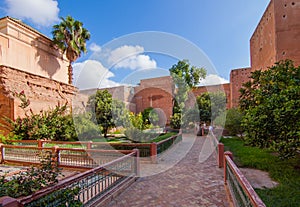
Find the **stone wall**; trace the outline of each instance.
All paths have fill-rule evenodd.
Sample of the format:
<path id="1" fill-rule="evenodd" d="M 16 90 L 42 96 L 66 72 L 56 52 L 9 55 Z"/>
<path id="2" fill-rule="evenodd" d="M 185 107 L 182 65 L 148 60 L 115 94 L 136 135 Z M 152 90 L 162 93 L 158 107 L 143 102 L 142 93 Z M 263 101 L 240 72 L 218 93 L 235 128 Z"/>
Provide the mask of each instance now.
<path id="1" fill-rule="evenodd" d="M 17 69 L 61 82 L 68 83 L 68 67 L 69 63 L 65 56 L 58 49 L 53 46 L 52 40 L 20 21 L 9 17 L 0 18 L 0 65 L 5 65 L 9 67 Z"/>
<path id="2" fill-rule="evenodd" d="M 205 86 L 201 86 L 194 89 L 192 91 L 195 98 L 192 98 L 190 94 L 189 96 L 190 102 L 198 96 L 206 92 L 214 92 L 223 91 L 225 93 L 226 97 L 227 105 L 226 103 L 226 108 L 230 108 L 231 95 L 230 90 L 230 84 L 228 83 L 224 84 L 215 85 Z M 187 103 L 190 105 L 193 103 Z"/>
<path id="3" fill-rule="evenodd" d="M 250 67 L 248 68 L 244 68 L 231 70 L 230 75 L 230 98 L 231 98 L 229 102 L 230 104 L 230 108 L 238 107 L 239 103 L 240 92 L 239 91 L 244 83 L 249 81 L 250 80 L 249 76 L 250 77 L 252 69 Z"/>
<path id="4" fill-rule="evenodd" d="M 0 66 L 0 115 L 4 115 L 10 117 L 8 118 L 14 119 L 19 116 L 24 117 L 24 111 L 19 107 L 20 103 L 19 99 L 13 96 L 14 92 L 20 93 L 22 90 L 30 101 L 30 105 L 27 110 L 31 108 L 34 113 L 38 113 L 42 110 L 47 110 L 53 108 L 58 104 L 62 105 L 66 103 L 71 106 L 73 98 L 77 90 L 74 86 L 70 85 L 60 82 L 49 79 L 44 77 L 32 74 L 13 68 L 5 66 Z"/>
<path id="5" fill-rule="evenodd" d="M 290 59 L 294 61 L 296 66 L 300 65 L 300 0 L 272 0 L 269 4 L 260 21 L 256 29 L 251 38 L 250 43 L 251 62 L 251 66 L 252 70 L 265 70 L 276 62 L 281 60 Z"/>

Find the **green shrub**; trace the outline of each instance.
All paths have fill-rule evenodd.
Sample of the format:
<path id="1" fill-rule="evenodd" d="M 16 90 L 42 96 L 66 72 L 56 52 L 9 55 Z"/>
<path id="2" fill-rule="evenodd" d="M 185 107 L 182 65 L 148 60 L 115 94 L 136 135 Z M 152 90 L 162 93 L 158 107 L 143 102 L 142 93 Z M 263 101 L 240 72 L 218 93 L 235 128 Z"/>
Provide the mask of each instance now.
<path id="1" fill-rule="evenodd" d="M 24 118 L 18 117 L 15 121 L 10 119 L 6 118 L 7 124 L 11 132 L 11 134 L 9 138 L 29 140 L 35 140 L 44 139 L 64 141 L 70 141 L 77 140 L 72 117 L 71 115 L 66 115 L 67 105 L 57 106 L 52 110 L 42 111 L 38 114 L 34 114 L 31 109 L 29 116 L 26 112 L 26 116 Z"/>
<path id="2" fill-rule="evenodd" d="M 171 118 L 170 122 L 170 126 L 174 129 L 180 129 L 182 123 L 181 118 L 181 114 L 179 113 L 175 113 Z"/>
<path id="3" fill-rule="evenodd" d="M 140 130 L 136 128 L 128 128 L 127 130 L 126 128 L 125 134 L 128 140 L 129 140 L 133 142 L 149 142 L 160 135 L 161 134 L 153 133 L 146 133 L 141 130 Z"/>
<path id="4" fill-rule="evenodd" d="M 14 176 L 9 180 L 5 179 L 5 175 L 0 177 L 0 196 L 9 196 L 15 198 L 22 196 L 26 196 L 31 194 L 37 191 L 46 186 L 51 185 L 58 182 L 57 178 L 61 173 L 56 162 L 53 161 L 53 157 L 51 152 L 45 152 L 40 155 L 40 159 L 41 165 L 38 167 L 33 167 L 29 168 L 24 172 L 22 172 Z"/>

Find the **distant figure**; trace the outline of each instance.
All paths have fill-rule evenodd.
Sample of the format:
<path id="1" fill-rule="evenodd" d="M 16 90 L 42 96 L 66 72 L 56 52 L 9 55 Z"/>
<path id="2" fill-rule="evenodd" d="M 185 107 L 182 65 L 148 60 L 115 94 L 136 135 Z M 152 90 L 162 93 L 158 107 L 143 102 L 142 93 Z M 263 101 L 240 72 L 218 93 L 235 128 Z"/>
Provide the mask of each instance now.
<path id="1" fill-rule="evenodd" d="M 213 126 L 211 124 L 209 127 L 209 132 L 212 132 L 213 130 Z"/>

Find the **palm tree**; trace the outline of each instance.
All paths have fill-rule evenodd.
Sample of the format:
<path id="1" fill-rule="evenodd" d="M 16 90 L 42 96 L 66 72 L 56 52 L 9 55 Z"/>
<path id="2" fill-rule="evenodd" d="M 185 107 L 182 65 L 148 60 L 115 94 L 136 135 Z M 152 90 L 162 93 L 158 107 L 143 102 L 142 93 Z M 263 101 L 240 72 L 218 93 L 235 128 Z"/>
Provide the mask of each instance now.
<path id="1" fill-rule="evenodd" d="M 66 56 L 69 61 L 68 71 L 69 79 L 69 84 L 72 84 L 72 74 L 73 76 L 72 63 L 75 61 L 80 57 L 81 53 L 82 52 L 86 53 L 86 41 L 90 39 L 90 34 L 88 30 L 82 27 L 83 23 L 79 21 L 75 20 L 70 16 L 67 16 L 65 20 L 62 16 L 61 19 L 61 23 L 53 26 L 53 30 L 52 32 L 54 45 L 55 43 L 63 52 L 64 54 L 66 51 Z"/>

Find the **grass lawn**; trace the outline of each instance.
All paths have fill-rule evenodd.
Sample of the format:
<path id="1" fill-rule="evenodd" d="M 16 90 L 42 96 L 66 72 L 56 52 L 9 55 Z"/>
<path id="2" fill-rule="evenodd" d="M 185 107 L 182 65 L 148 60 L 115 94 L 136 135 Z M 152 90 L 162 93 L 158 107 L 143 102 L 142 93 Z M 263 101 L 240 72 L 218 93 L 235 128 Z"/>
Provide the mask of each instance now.
<path id="1" fill-rule="evenodd" d="M 264 149 L 260 149 L 255 147 L 244 146 L 244 142 L 237 138 L 222 138 L 221 141 L 225 146 L 225 151 L 229 151 L 233 152 L 234 160 L 236 164 L 240 167 L 245 167 L 258 169 L 269 172 L 270 177 L 274 180 L 280 183 L 277 187 L 270 189 L 255 189 L 255 190 L 267 206 L 274 207 L 300 207 L 300 155 L 296 158 L 291 159 L 287 160 L 281 160 L 276 154 L 269 150 Z"/>
<path id="2" fill-rule="evenodd" d="M 153 142 L 159 142 L 168 138 L 170 138 L 170 137 L 175 135 L 179 133 L 176 132 L 167 132 L 169 133 L 163 134 L 150 141 Z"/>

